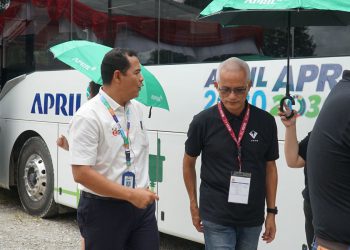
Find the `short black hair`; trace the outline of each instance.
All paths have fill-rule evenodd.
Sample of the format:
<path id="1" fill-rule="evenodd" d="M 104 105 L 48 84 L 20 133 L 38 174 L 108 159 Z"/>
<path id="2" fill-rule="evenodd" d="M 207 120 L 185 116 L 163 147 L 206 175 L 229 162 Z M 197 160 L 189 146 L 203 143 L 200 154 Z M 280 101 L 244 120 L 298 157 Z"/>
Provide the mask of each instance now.
<path id="1" fill-rule="evenodd" d="M 106 54 L 103 59 L 101 66 L 101 77 L 102 75 L 103 84 L 110 84 L 112 80 L 115 70 L 119 70 L 120 71 L 124 74 L 130 67 L 130 63 L 127 57 L 133 57 L 133 56 L 137 57 L 137 53 L 133 51 L 128 49 L 117 48 L 113 48 L 112 50 L 107 53 Z"/>
<path id="2" fill-rule="evenodd" d="M 90 99 L 97 95 L 99 92 L 99 88 L 100 90 L 101 85 L 94 82 L 95 81 L 90 81 L 89 84 L 90 95 Z"/>

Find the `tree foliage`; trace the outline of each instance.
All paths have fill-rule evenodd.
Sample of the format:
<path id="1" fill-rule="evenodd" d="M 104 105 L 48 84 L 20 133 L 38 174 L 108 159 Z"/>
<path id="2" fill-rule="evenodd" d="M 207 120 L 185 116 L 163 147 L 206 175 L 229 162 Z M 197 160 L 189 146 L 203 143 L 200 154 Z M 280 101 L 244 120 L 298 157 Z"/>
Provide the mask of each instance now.
<path id="1" fill-rule="evenodd" d="M 262 51 L 265 56 L 269 56 L 273 57 L 282 58 L 287 57 L 287 30 L 283 28 L 279 28 L 277 29 L 266 29 L 264 33 L 264 43 L 263 41 Z M 295 27 L 294 30 L 294 36 L 290 35 L 290 56 L 292 57 L 309 56 L 313 56 L 315 51 L 316 45 L 314 41 L 313 42 L 313 37 L 308 34 L 308 27 Z M 293 48 L 294 50 L 294 54 L 292 54 Z M 293 37 L 294 41 L 292 42 Z"/>

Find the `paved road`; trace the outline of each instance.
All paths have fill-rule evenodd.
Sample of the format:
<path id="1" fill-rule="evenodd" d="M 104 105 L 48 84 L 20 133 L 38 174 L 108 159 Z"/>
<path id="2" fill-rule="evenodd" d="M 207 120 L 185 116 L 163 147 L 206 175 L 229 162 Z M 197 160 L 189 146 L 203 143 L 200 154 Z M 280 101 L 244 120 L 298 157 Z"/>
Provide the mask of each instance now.
<path id="1" fill-rule="evenodd" d="M 16 191 L 11 191 L 3 189 L 0 189 L 0 250 L 20 250 L 24 249 L 29 250 L 53 249 L 62 250 L 71 250 L 80 249 L 80 236 L 75 217 L 75 213 L 66 214 L 50 219 L 43 219 L 31 216 L 23 212 Z M 161 250 L 200 250 L 204 249 L 203 245 L 163 234 L 161 234 Z"/>

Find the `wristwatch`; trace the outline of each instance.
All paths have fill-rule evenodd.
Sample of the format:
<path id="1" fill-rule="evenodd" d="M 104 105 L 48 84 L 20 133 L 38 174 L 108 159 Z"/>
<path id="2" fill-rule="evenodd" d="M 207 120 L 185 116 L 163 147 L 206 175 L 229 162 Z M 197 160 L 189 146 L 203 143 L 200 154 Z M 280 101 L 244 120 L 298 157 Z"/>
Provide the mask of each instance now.
<path id="1" fill-rule="evenodd" d="M 277 207 L 273 208 L 267 208 L 267 213 L 271 213 L 276 215 L 277 213 L 278 215 L 278 211 Z"/>

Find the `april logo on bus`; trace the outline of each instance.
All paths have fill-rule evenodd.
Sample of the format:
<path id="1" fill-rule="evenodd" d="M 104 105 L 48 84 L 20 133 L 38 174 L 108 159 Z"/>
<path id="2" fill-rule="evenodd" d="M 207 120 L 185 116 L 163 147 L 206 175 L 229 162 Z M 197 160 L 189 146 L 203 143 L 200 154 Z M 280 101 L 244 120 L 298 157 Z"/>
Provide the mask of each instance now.
<path id="1" fill-rule="evenodd" d="M 68 94 L 68 95 L 61 93 L 52 94 L 50 93 L 36 93 L 33 102 L 31 110 L 31 114 L 46 114 L 44 115 L 51 114 L 57 115 L 72 116 L 80 108 L 81 104 L 81 94 Z"/>

